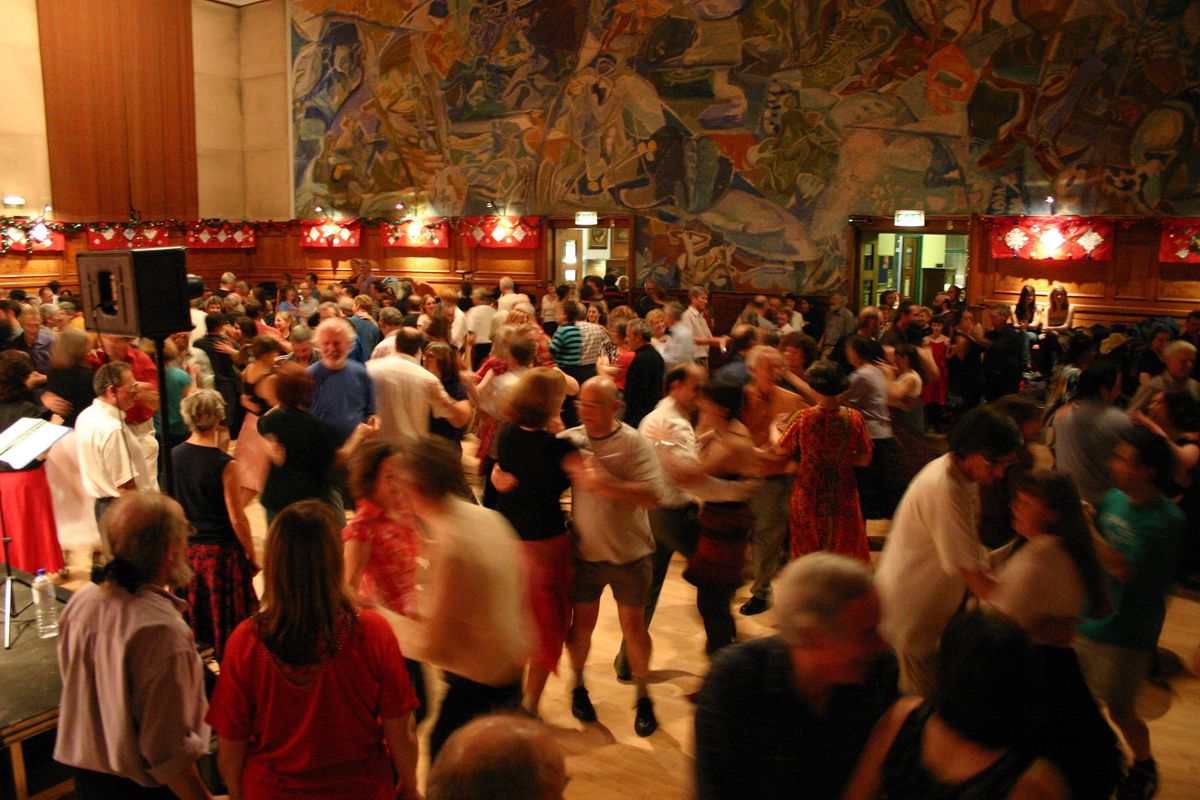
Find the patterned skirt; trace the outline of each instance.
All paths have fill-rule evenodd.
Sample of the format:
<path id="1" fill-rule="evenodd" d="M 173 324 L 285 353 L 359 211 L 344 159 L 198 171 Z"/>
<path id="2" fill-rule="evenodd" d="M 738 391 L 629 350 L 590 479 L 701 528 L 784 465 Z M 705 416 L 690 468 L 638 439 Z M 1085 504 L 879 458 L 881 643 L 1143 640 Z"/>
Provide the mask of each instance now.
<path id="1" fill-rule="evenodd" d="M 747 544 L 754 516 L 748 504 L 740 502 L 705 503 L 698 519 L 701 529 L 697 546 L 689 560 L 683 576 L 689 583 L 699 586 L 732 588 L 741 584 Z"/>
<path id="2" fill-rule="evenodd" d="M 188 564 L 195 574 L 185 593 L 189 606 L 185 615 L 193 630 L 197 641 L 214 645 L 214 657 L 220 662 L 228 638 L 239 623 L 256 612 L 259 603 L 251 583 L 255 571 L 239 542 L 222 544 L 189 544 L 187 551 Z"/>

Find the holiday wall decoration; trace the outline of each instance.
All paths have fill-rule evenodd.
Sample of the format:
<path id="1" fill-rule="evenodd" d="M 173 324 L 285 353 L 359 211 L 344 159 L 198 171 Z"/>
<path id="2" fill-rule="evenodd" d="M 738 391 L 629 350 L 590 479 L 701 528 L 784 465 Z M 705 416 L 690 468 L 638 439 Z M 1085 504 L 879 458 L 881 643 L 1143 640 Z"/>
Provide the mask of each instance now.
<path id="1" fill-rule="evenodd" d="M 1160 262 L 1189 263 L 1200 263 L 1200 219 L 1164 219 L 1160 221 L 1161 230 L 1160 237 L 1159 258 Z"/>
<path id="2" fill-rule="evenodd" d="M 1054 216 L 1042 217 L 989 218 L 985 221 L 990 227 L 991 256 L 995 258 L 1038 260 L 1111 260 L 1113 249 L 1113 220 L 1088 217 Z"/>

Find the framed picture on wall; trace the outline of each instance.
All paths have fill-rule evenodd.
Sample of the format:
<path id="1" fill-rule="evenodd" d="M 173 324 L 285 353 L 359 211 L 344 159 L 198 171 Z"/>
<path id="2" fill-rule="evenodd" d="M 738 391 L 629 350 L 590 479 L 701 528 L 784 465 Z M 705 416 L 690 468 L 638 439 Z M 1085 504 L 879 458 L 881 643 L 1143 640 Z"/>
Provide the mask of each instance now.
<path id="1" fill-rule="evenodd" d="M 589 228 L 589 249 L 607 249 L 609 240 L 609 229 L 604 227 Z"/>
<path id="2" fill-rule="evenodd" d="M 868 306 L 873 304 L 875 281 L 867 279 L 862 281 L 862 291 L 863 299 L 861 304 L 863 307 Z"/>
<path id="3" fill-rule="evenodd" d="M 889 282 L 889 277 L 893 267 L 893 262 L 894 256 L 890 255 L 880 255 L 878 259 L 878 273 L 877 275 L 880 286 L 886 286 Z"/>
<path id="4" fill-rule="evenodd" d="M 873 272 L 875 267 L 874 256 L 874 243 L 866 243 L 863 247 L 863 272 Z"/>
<path id="5" fill-rule="evenodd" d="M 614 229 L 613 234 L 613 241 L 617 244 L 628 244 L 630 240 L 630 228 L 626 227 L 623 227 Z"/>

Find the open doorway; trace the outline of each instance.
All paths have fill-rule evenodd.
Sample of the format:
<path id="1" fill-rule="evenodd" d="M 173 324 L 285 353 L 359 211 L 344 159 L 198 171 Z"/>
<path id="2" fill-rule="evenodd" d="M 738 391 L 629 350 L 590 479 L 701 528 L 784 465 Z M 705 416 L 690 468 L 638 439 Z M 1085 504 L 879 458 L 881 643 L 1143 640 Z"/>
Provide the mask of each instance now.
<path id="1" fill-rule="evenodd" d="M 609 272 L 619 275 L 629 275 L 632 243 L 631 239 L 632 229 L 631 220 L 623 217 L 600 217 L 597 226 L 574 226 L 567 220 L 550 220 L 553 233 L 553 256 L 550 266 L 550 279 L 553 285 L 571 282 L 578 284 L 589 274 L 603 278 Z"/>
<path id="2" fill-rule="evenodd" d="M 899 232 L 880 232 L 864 230 L 861 235 L 859 270 L 860 306 L 876 304 L 884 292 L 893 291 L 922 305 L 929 305 L 936 295 L 952 285 L 964 287 L 967 279 L 968 251 L 968 234 L 946 234 Z"/>

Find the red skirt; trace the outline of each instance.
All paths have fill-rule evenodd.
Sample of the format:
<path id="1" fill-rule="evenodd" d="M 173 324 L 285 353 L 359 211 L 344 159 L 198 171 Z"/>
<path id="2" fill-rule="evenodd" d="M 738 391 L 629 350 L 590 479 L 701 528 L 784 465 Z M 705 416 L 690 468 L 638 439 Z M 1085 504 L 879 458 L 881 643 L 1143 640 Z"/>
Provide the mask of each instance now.
<path id="1" fill-rule="evenodd" d="M 188 564 L 195 574 L 187 589 L 188 606 L 186 617 L 195 634 L 196 641 L 213 644 L 215 658 L 220 661 L 228 638 L 239 623 L 257 611 L 258 601 L 252 585 L 254 569 L 239 542 L 224 544 L 189 544 L 187 550 Z"/>
<path id="2" fill-rule="evenodd" d="M 567 533 L 548 539 L 523 542 L 529 586 L 529 597 L 537 638 L 537 645 L 532 656 L 533 663 L 549 672 L 556 673 L 567 633 L 572 620 L 571 590 L 574 580 L 573 549 Z"/>
<path id="3" fill-rule="evenodd" d="M 698 517 L 701 528 L 697 546 L 689 560 L 683 574 L 684 579 L 697 587 L 735 588 L 741 584 L 749 532 L 755 518 L 747 503 L 720 502 L 705 504 Z"/>
<path id="4" fill-rule="evenodd" d="M 44 467 L 40 465 L 31 470 L 0 472 L 0 527 L 4 537 L 10 537 L 9 554 L 13 566 L 31 573 L 44 568 L 48 574 L 59 572 L 65 565 L 61 547 L 58 540 L 52 498 Z"/>

